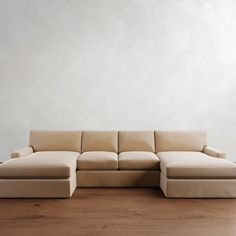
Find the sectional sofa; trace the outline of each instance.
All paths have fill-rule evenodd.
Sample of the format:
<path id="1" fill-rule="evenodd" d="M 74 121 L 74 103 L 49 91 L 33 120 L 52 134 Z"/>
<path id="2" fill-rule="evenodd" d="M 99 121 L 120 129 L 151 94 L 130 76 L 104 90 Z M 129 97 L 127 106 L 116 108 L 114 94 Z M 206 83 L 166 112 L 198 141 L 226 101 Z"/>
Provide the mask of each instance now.
<path id="1" fill-rule="evenodd" d="M 30 131 L 29 146 L 15 151 L 11 154 L 11 159 L 0 164 L 0 198 L 70 198 L 77 187 L 160 187 L 166 197 L 173 198 L 236 198 L 236 165 L 225 158 L 224 153 L 208 146 L 206 133 L 202 131 Z"/>

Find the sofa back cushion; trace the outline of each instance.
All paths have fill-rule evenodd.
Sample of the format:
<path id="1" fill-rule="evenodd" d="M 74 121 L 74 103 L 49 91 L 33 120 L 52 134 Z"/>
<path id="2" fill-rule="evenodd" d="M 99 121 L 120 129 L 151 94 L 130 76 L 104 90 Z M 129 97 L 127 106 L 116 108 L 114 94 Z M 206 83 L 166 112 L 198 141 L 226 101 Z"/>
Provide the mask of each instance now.
<path id="1" fill-rule="evenodd" d="M 82 138 L 82 152 L 95 151 L 103 151 L 118 152 L 118 132 L 116 131 L 83 131 Z"/>
<path id="2" fill-rule="evenodd" d="M 120 152 L 133 151 L 146 151 L 155 152 L 154 132 L 152 131 L 120 131 L 119 134 L 119 154 Z"/>
<path id="3" fill-rule="evenodd" d="M 29 145 L 32 146 L 35 152 L 40 151 L 72 151 L 81 152 L 81 136 L 82 132 L 80 131 L 30 131 L 30 138 Z"/>
<path id="4" fill-rule="evenodd" d="M 202 131 L 155 131 L 156 152 L 169 151 L 203 151 L 204 146 L 207 145 L 207 137 L 206 132 Z"/>

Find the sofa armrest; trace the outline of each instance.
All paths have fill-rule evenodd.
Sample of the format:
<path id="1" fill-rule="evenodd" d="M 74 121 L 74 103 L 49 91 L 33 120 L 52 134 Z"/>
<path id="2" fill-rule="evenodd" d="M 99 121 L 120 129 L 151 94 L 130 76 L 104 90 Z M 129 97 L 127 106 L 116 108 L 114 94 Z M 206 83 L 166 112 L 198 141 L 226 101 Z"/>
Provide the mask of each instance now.
<path id="1" fill-rule="evenodd" d="M 29 155 L 33 153 L 33 148 L 31 147 L 25 147 L 18 149 L 12 152 L 11 155 L 11 159 L 22 157 Z"/>
<path id="2" fill-rule="evenodd" d="M 226 154 L 222 151 L 216 149 L 208 146 L 205 146 L 203 152 L 208 155 L 213 157 L 222 158 L 226 158 Z"/>

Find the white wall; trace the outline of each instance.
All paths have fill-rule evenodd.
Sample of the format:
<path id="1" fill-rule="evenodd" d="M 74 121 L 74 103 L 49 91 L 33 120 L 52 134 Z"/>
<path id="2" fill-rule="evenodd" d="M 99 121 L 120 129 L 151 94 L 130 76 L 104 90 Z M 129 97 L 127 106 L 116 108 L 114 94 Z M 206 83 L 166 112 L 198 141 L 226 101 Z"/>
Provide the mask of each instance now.
<path id="1" fill-rule="evenodd" d="M 211 145 L 225 150 L 232 160 L 236 154 L 236 132 L 236 0 L 82 0 L 0 0 L 0 159 L 7 159 L 11 150 L 27 145 L 29 129 L 36 129 L 203 129 L 207 129 L 209 136 L 209 141 Z"/>

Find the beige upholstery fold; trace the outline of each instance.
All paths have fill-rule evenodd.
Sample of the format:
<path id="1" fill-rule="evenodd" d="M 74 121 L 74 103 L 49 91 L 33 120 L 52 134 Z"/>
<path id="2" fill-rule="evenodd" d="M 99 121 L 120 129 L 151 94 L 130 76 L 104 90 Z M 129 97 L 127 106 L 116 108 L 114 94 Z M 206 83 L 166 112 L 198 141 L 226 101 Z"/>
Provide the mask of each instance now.
<path id="1" fill-rule="evenodd" d="M 226 158 L 226 154 L 222 151 L 216 149 L 208 146 L 205 146 L 203 152 L 208 155 L 211 156 L 219 158 Z"/>
<path id="2" fill-rule="evenodd" d="M 208 145 L 207 144 L 207 137 L 206 132 L 202 131 L 155 131 L 156 152 L 169 151 L 203 151 L 204 146 Z"/>
<path id="3" fill-rule="evenodd" d="M 118 150 L 118 132 L 116 131 L 83 131 L 82 138 L 82 152 L 97 151 L 101 151 L 116 152 L 117 154 Z"/>
<path id="4" fill-rule="evenodd" d="M 168 178 L 175 179 L 229 179 L 236 178 L 236 164 L 235 164 L 228 160 L 211 157 L 203 153 L 199 152 L 161 152 L 157 154 L 159 158 L 161 163 L 160 165 L 162 174 Z"/>
<path id="5" fill-rule="evenodd" d="M 29 155 L 33 153 L 33 148 L 31 147 L 25 147 L 18 149 L 12 152 L 11 155 L 11 159 L 22 157 Z"/>
<path id="6" fill-rule="evenodd" d="M 77 166 L 78 170 L 117 170 L 118 168 L 118 157 L 117 153 L 113 152 L 96 151 L 92 151 L 90 152 L 85 152 L 82 154 L 80 156 L 77 161 Z"/>
<path id="7" fill-rule="evenodd" d="M 70 151 L 81 152 L 81 136 L 82 132 L 80 131 L 30 131 L 30 146 L 32 146 L 35 152 L 42 151 Z"/>
<path id="8" fill-rule="evenodd" d="M 17 178 L 21 179 L 32 178 L 42 179 L 69 178 L 76 170 L 76 161 L 80 153 L 75 152 L 57 151 L 59 152 L 50 151 L 48 152 L 37 152 L 25 157 L 10 160 L 6 161 L 0 165 L 0 178 L 12 178 L 10 179 Z"/>
<path id="9" fill-rule="evenodd" d="M 152 131 L 119 131 L 119 153 L 123 152 L 132 151 L 144 151 L 155 152 L 154 132 Z"/>
<path id="10" fill-rule="evenodd" d="M 123 152 L 119 154 L 119 160 L 118 162 L 119 170 L 159 170 L 160 165 L 160 161 L 157 156 L 153 153 L 152 152 L 138 151 L 131 151 L 129 152 Z"/>

